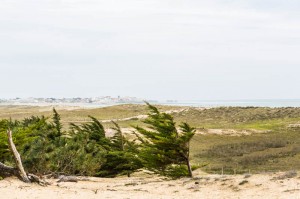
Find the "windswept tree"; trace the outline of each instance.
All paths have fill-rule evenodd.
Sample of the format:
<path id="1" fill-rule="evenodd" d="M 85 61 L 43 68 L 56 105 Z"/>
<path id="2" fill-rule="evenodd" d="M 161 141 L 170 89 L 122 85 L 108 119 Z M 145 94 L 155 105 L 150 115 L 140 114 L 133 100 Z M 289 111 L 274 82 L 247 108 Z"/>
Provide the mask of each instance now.
<path id="1" fill-rule="evenodd" d="M 84 124 L 78 125 L 71 123 L 71 130 L 77 134 L 82 134 L 86 135 L 86 139 L 88 144 L 92 143 L 102 147 L 103 148 L 107 150 L 109 150 L 110 146 L 110 140 L 106 137 L 106 133 L 104 128 L 102 124 L 94 117 L 90 116 L 87 116 L 92 120 L 89 122 Z"/>
<path id="2" fill-rule="evenodd" d="M 138 144 L 135 143 L 135 140 L 130 141 L 124 136 L 122 131 L 120 127 L 116 122 L 112 121 L 115 127 L 111 128 L 115 131 L 114 137 L 113 135 L 110 139 L 111 143 L 111 147 L 106 156 L 106 161 L 99 172 L 99 176 L 108 176 L 112 177 L 121 174 L 126 174 L 129 178 L 131 174 L 131 173 L 140 168 L 143 166 L 140 159 L 137 154 L 138 154 Z"/>
<path id="3" fill-rule="evenodd" d="M 65 139 L 62 140 L 61 133 L 57 131 L 57 126 L 51 122 L 48 122 L 44 116 L 39 117 L 33 117 L 25 119 L 22 123 L 23 123 L 22 127 L 16 130 L 17 135 L 19 133 L 25 135 L 33 137 L 31 142 L 26 143 L 21 151 L 24 160 L 24 165 L 28 171 L 42 174 L 50 172 L 52 169 L 52 165 L 56 165 L 56 159 L 60 157 L 55 157 L 55 152 L 60 149 L 64 147 Z M 56 116 L 60 116 L 55 112 L 53 110 L 53 114 L 57 114 Z M 58 119 L 57 121 L 59 124 L 60 122 Z"/>
<path id="4" fill-rule="evenodd" d="M 57 132 L 57 137 L 60 137 L 62 133 L 62 125 L 60 119 L 61 119 L 59 114 L 57 112 L 55 108 L 53 108 L 53 115 L 52 119 L 54 124 L 54 126 Z"/>
<path id="5" fill-rule="evenodd" d="M 14 163 L 8 151 L 7 140 L 6 130 L 11 128 L 16 147 L 21 154 L 24 166 L 26 171 L 37 174 L 56 173 L 61 173 L 75 175 L 82 175 L 111 177 L 124 174 L 129 175 L 139 168 L 146 167 L 164 174 L 171 175 L 180 168 L 180 175 L 187 175 L 192 176 L 189 154 L 189 143 L 194 134 L 195 130 L 186 123 L 177 126 L 173 118 L 170 114 L 162 113 L 154 106 L 148 104 L 150 111 L 149 116 L 144 122 L 149 126 L 144 128 L 140 127 L 136 127 L 137 132 L 135 140 L 129 139 L 123 133 L 119 125 L 113 121 L 115 134 L 111 137 L 107 137 L 105 128 L 95 117 L 89 116 L 90 121 L 82 124 L 70 124 L 69 130 L 63 131 L 60 116 L 54 108 L 51 122 L 45 116 L 33 116 L 20 121 L 4 120 L 0 120 L 0 162 L 9 164 Z"/>
<path id="6" fill-rule="evenodd" d="M 186 123 L 182 123 L 177 130 L 177 128 L 173 118 L 170 114 L 160 112 L 156 107 L 148 103 L 147 104 L 150 112 L 144 122 L 147 126 L 146 129 L 138 126 L 134 128 L 143 136 L 138 136 L 142 143 L 140 149 L 140 154 L 142 159 L 145 166 L 150 169 L 156 171 L 165 175 L 167 175 L 169 170 L 172 170 L 173 166 L 179 166 L 185 165 L 188 172 L 188 176 L 192 177 L 192 170 L 190 164 L 190 160 L 189 153 L 190 149 L 189 144 L 191 140 L 195 133 L 195 129 L 191 127 Z"/>
<path id="7" fill-rule="evenodd" d="M 103 126 L 100 121 L 93 117 L 89 116 L 92 121 L 81 125 L 71 124 L 73 145 L 74 147 L 69 151 L 78 151 L 77 155 L 73 156 L 73 159 L 77 157 L 81 157 L 80 153 L 86 155 L 81 158 L 83 163 L 87 162 L 93 163 L 94 166 L 92 167 L 93 175 L 104 177 L 112 177 L 121 174 L 127 174 L 128 176 L 137 169 L 143 167 L 137 155 L 137 145 L 132 141 L 127 140 L 124 135 L 120 127 L 117 123 L 113 122 L 114 126 L 113 129 L 115 132 L 114 136 L 110 137 L 106 137 L 106 132 Z M 85 170 L 81 168 L 80 171 Z M 91 156 L 91 159 L 87 158 Z"/>
<path id="8" fill-rule="evenodd" d="M 112 143 L 112 144 L 115 148 L 121 150 L 119 151 L 124 151 L 125 149 L 125 144 L 127 140 L 126 139 L 124 136 L 122 131 L 120 127 L 116 122 L 112 121 L 112 122 L 114 126 L 113 128 L 112 128 L 115 132 L 114 136 L 110 139 Z"/>

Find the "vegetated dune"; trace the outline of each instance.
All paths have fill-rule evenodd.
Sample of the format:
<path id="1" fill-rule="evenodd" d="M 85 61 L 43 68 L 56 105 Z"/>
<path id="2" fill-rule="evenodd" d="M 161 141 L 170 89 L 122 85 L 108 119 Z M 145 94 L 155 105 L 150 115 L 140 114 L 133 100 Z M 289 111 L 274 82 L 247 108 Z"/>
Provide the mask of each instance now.
<path id="1" fill-rule="evenodd" d="M 1 198 L 11 199 L 12 198 L 22 198 L 27 199 L 37 198 L 41 199 L 45 198 L 61 198 L 65 199 L 70 198 L 115 198 L 182 198 L 203 198 L 207 199 L 230 198 L 290 198 L 298 198 L 300 193 L 300 180 L 295 172 L 287 172 L 285 173 L 259 174 L 253 175 L 210 175 L 202 173 L 198 173 L 193 179 L 188 178 L 184 178 L 177 180 L 172 180 L 152 175 L 148 176 L 137 174 L 130 178 L 125 177 L 109 178 L 88 178 L 84 181 L 80 181 L 76 183 L 70 182 L 64 182 L 58 183 L 56 179 L 48 179 L 51 185 L 44 187 L 34 184 L 27 184 L 22 182 L 15 178 L 6 178 L 0 182 Z"/>
<path id="2" fill-rule="evenodd" d="M 131 178 L 119 177 L 111 179 L 103 178 L 89 178 L 89 181 L 80 181 L 76 183 L 64 182 L 58 183 L 56 179 L 50 179 L 51 186 L 43 187 L 33 184 L 25 184 L 14 178 L 8 178 L 0 181 L 0 198 L 107 198 L 242 198 L 300 198 L 300 180 L 293 172 L 281 173 L 272 173 L 258 174 L 265 171 L 287 171 L 292 169 L 300 170 L 300 139 L 299 134 L 300 108 L 286 108 L 224 107 L 207 109 L 174 107 L 159 107 L 165 112 L 169 111 L 174 117 L 177 123 L 187 121 L 197 128 L 197 132 L 191 143 L 191 163 L 199 166 L 209 164 L 201 169 L 212 174 L 196 173 L 194 179 L 185 178 L 177 180 L 172 180 L 152 175 L 136 174 Z M 123 105 L 111 107 L 92 109 L 78 109 L 74 110 L 58 109 L 65 127 L 70 122 L 85 122 L 89 120 L 88 115 L 96 116 L 102 122 L 106 128 L 110 128 L 110 120 L 114 119 L 118 122 L 127 136 L 132 135 L 132 126 L 139 124 L 146 117 L 147 111 L 146 106 L 136 105 Z M 41 110 L 35 107 L 0 107 L 1 111 L 0 118 L 7 118 L 20 119 L 34 115 L 44 115 L 51 117 L 51 107 Z M 245 175 L 232 175 L 228 176 L 214 175 L 213 173 L 221 174 L 222 170 L 225 174 L 244 173 L 250 171 L 257 174 L 251 176 Z M 110 137 L 114 132 L 108 131 Z"/>
<path id="3" fill-rule="evenodd" d="M 118 105 L 98 108 L 92 107 L 69 106 L 65 105 L 55 106 L 17 106 L 1 105 L 0 108 L 0 119 L 14 119 L 20 120 L 33 116 L 39 116 L 43 115 L 50 118 L 52 117 L 52 111 L 53 107 L 55 107 L 58 112 L 61 116 L 62 121 L 64 127 L 68 127 L 70 123 L 83 123 L 91 120 L 87 117 L 90 115 L 96 118 L 102 122 L 105 126 L 109 126 L 111 124 L 111 120 L 114 120 L 126 127 L 130 126 L 135 122 L 139 122 L 145 118 L 148 112 L 147 106 L 143 105 L 131 104 L 125 104 L 123 105 Z M 169 113 L 177 113 L 184 110 L 187 107 L 173 106 L 168 106 L 158 105 L 157 107 L 162 111 Z"/>

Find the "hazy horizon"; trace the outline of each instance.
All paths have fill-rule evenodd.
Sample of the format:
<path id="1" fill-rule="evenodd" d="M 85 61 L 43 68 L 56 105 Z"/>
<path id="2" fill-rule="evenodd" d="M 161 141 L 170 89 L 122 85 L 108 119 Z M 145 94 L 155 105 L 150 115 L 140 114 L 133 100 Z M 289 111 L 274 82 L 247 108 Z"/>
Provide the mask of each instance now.
<path id="1" fill-rule="evenodd" d="M 118 95 L 120 96 L 109 96 L 109 97 L 116 98 L 120 97 L 121 98 L 128 98 L 128 97 L 132 98 L 136 98 L 140 100 L 153 100 L 162 101 L 160 102 L 166 101 L 191 102 L 204 102 L 206 101 L 211 102 L 226 101 L 230 102 L 230 101 L 234 102 L 235 101 L 300 101 L 300 98 L 282 98 L 266 99 L 268 98 L 262 99 L 264 98 L 258 99 L 205 99 L 191 99 L 187 100 L 181 99 L 183 100 L 173 99 L 155 99 L 153 98 L 149 99 L 141 97 L 131 96 L 122 96 Z M 81 99 L 88 98 L 99 98 L 106 97 L 108 96 L 97 96 L 91 97 L 87 96 L 83 97 L 78 96 L 62 97 L 55 97 L 51 96 L 45 97 L 36 97 L 32 96 L 28 97 L 20 97 L 16 96 L 18 97 L 6 98 L 0 98 L 0 99 L 5 100 L 27 99 L 32 99 L 30 98 L 37 99 L 37 98 L 46 99 L 52 98 L 59 99 L 68 99 L 83 98 Z"/>
<path id="2" fill-rule="evenodd" d="M 198 0 L 130 0 L 126 1 L 118 0 L 46 0 L 42 1 L 34 0 L 23 1 L 19 0 L 0 0 L 0 67 L 1 71 L 0 86 L 0 98 L 54 97 L 58 98 L 69 97 L 128 96 L 157 100 L 235 100 L 282 99 L 300 99 L 300 92 L 295 92 L 300 84 L 300 61 L 298 53 L 300 49 L 300 1 L 292 0 L 281 1 L 277 0 L 214 0 L 210 1 Z"/>

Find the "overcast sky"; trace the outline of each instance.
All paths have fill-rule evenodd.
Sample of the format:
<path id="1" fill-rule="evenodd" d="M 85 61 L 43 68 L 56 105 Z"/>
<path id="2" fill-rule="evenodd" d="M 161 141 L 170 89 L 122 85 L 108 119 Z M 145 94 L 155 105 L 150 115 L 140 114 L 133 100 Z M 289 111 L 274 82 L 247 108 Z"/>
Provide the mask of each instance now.
<path id="1" fill-rule="evenodd" d="M 300 0 L 294 0 L 97 0 L 0 0 L 0 98 L 27 97 L 91 97 L 107 95 L 135 96 L 147 99 L 207 100 L 228 99 L 285 99 L 300 98 Z"/>

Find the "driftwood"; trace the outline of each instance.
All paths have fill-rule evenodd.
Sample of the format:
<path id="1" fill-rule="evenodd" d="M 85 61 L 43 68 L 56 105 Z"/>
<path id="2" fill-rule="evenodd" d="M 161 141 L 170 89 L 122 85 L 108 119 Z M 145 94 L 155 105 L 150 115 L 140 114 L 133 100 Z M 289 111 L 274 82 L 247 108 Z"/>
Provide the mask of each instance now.
<path id="1" fill-rule="evenodd" d="M 61 175 L 63 176 L 59 176 L 59 180 L 56 182 L 78 182 L 78 178 L 75 176 L 67 176 Z"/>
<path id="2" fill-rule="evenodd" d="M 17 169 L 6 165 L 0 162 L 0 176 L 5 177 L 14 176 L 18 176 L 18 171 Z"/>
<path id="3" fill-rule="evenodd" d="M 0 176 L 5 177 L 11 176 L 15 176 L 22 180 L 23 182 L 28 183 L 35 182 L 41 185 L 48 185 L 49 183 L 37 176 L 33 174 L 28 174 L 26 173 L 22 164 L 21 156 L 20 155 L 16 148 L 12 138 L 12 133 L 9 129 L 7 132 L 8 138 L 9 148 L 12 153 L 17 167 L 16 168 L 8 166 L 0 162 Z"/>
<path id="4" fill-rule="evenodd" d="M 19 178 L 20 180 L 24 181 L 20 174 L 18 169 L 13 167 L 8 166 L 0 162 L 0 176 L 2 177 L 6 177 L 15 176 Z M 43 186 L 49 185 L 49 183 L 37 176 L 33 174 L 26 174 L 27 179 L 28 179 L 27 183 L 31 183 L 34 182 L 39 184 Z"/>

